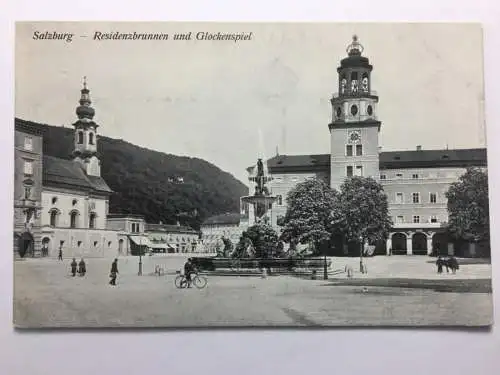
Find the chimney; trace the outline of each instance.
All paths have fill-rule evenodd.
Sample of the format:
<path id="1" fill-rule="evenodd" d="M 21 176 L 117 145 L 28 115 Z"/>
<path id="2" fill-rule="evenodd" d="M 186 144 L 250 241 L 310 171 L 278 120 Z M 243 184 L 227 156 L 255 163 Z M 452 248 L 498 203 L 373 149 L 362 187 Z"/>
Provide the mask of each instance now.
<path id="1" fill-rule="evenodd" d="M 417 145 L 416 148 L 417 151 L 421 151 L 422 150 L 422 146 L 421 145 Z"/>

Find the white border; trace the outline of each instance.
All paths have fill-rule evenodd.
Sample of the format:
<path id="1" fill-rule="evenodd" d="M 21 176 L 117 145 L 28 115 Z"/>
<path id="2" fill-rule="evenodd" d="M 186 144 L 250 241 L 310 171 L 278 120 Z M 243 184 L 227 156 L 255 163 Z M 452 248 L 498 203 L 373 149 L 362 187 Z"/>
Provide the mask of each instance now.
<path id="1" fill-rule="evenodd" d="M 498 256 L 500 238 L 495 231 L 500 202 L 497 198 L 500 174 L 495 150 L 499 149 L 500 89 L 499 55 L 500 37 L 500 8 L 498 0 L 441 0 L 397 1 L 343 0 L 272 1 L 266 0 L 240 1 L 142 0 L 136 4 L 100 0 L 18 1 L 2 2 L 0 38 L 2 42 L 0 76 L 2 86 L 0 108 L 2 131 L 0 148 L 4 161 L 0 181 L 7 181 L 2 187 L 0 278 L 0 373 L 9 375 L 28 374 L 194 374 L 301 374 L 317 373 L 346 374 L 422 374 L 426 373 L 489 374 L 498 372 L 498 349 L 500 345 L 498 330 L 490 332 L 475 332 L 428 330 L 390 330 L 244 331 L 161 331 L 41 333 L 18 333 L 13 331 L 11 323 L 12 311 L 12 186 L 14 95 L 13 55 L 14 47 L 14 20 L 112 20 L 135 21 L 154 20 L 161 21 L 174 20 L 321 21 L 478 21 L 483 23 L 485 34 L 486 114 L 492 221 L 493 274 L 499 275 Z M 499 277 L 494 277 L 495 305 L 499 302 Z M 495 320 L 500 321 L 497 308 Z"/>

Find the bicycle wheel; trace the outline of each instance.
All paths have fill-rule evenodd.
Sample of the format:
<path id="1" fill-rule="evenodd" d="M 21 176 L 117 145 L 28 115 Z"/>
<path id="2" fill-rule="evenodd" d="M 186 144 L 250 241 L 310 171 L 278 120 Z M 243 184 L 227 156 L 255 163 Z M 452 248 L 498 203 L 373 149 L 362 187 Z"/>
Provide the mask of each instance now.
<path id="1" fill-rule="evenodd" d="M 200 289 L 204 288 L 207 284 L 207 280 L 205 277 L 197 275 L 193 279 L 193 284 L 194 284 L 196 288 Z"/>
<path id="2" fill-rule="evenodd" d="M 187 281 L 183 275 L 178 275 L 175 280 L 174 283 L 177 288 L 182 289 L 180 288 L 185 288 L 187 285 Z"/>

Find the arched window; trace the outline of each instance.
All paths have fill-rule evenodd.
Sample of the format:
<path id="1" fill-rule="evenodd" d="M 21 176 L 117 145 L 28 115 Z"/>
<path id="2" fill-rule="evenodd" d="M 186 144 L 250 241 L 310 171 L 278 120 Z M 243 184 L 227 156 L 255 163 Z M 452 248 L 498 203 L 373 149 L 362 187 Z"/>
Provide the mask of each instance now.
<path id="1" fill-rule="evenodd" d="M 73 228 L 77 228 L 77 224 L 78 212 L 76 211 L 72 211 L 70 214 L 70 227 Z"/>
<path id="2" fill-rule="evenodd" d="M 79 131 L 78 134 L 78 144 L 83 144 L 83 135 L 84 137 L 83 131 Z"/>
<path id="3" fill-rule="evenodd" d="M 51 227 L 55 227 L 57 226 L 58 212 L 57 210 L 52 210 L 50 213 L 50 225 Z"/>
<path id="4" fill-rule="evenodd" d="M 93 133 L 89 133 L 89 144 L 92 145 L 94 144 L 94 135 Z"/>
<path id="5" fill-rule="evenodd" d="M 365 71 L 362 76 L 362 88 L 364 92 L 368 92 L 369 90 L 369 78 L 367 73 Z"/>
<path id="6" fill-rule="evenodd" d="M 94 229 L 95 227 L 96 218 L 96 214 L 95 213 L 91 213 L 89 217 L 89 227 L 90 229 Z"/>

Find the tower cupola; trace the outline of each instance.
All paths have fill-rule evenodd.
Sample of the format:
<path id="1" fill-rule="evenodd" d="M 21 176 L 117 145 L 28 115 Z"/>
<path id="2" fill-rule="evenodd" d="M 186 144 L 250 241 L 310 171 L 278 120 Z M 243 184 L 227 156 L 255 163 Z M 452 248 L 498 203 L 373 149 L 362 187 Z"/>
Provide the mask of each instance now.
<path id="1" fill-rule="evenodd" d="M 90 91 L 87 86 L 87 81 L 85 76 L 83 82 L 83 87 L 81 90 L 81 96 L 79 102 L 80 105 L 76 108 L 76 114 L 78 119 L 73 125 L 75 129 L 74 144 L 74 149 L 73 154 L 74 160 L 80 162 L 88 175 L 100 176 L 100 162 L 97 155 L 97 130 L 98 126 L 94 120 L 95 110 L 91 106 Z"/>

